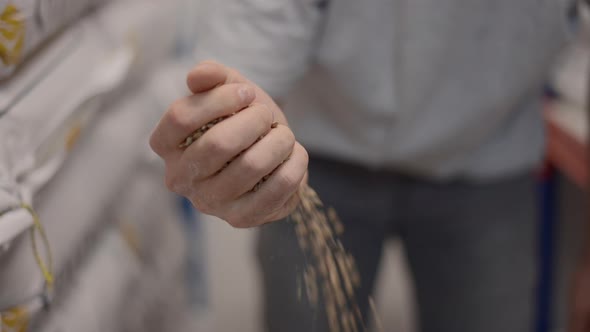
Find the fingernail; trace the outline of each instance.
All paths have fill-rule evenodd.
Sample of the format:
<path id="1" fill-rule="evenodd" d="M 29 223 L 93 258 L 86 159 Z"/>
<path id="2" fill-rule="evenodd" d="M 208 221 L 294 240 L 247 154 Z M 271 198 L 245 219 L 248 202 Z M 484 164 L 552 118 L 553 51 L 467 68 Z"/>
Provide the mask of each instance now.
<path id="1" fill-rule="evenodd" d="M 238 92 L 239 96 L 243 102 L 248 102 L 252 100 L 255 96 L 255 93 L 253 88 L 249 86 L 245 86 L 240 88 L 239 88 Z"/>

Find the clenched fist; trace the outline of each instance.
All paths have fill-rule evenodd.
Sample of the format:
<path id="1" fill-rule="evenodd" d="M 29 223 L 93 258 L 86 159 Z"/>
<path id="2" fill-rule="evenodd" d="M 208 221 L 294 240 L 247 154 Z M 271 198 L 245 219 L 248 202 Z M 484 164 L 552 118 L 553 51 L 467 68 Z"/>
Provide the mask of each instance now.
<path id="1" fill-rule="evenodd" d="M 234 70 L 214 62 L 205 62 L 200 64 L 188 74 L 187 84 L 193 94 L 173 103 L 164 115 L 151 136 L 150 143 L 153 150 L 164 159 L 166 166 L 166 185 L 170 190 L 186 197 L 202 212 L 216 216 L 239 228 L 256 226 L 285 217 L 295 208 L 298 202 L 297 192 L 306 175 L 308 160 L 307 152 L 296 140 L 281 110 L 265 92 Z"/>

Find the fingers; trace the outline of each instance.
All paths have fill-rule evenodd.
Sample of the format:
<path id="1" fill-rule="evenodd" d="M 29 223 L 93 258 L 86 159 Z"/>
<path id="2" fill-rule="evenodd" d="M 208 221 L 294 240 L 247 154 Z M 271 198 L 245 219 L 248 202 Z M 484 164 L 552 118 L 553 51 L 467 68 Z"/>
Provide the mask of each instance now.
<path id="1" fill-rule="evenodd" d="M 290 158 L 278 168 L 268 180 L 262 185 L 258 191 L 246 194 L 229 207 L 228 212 L 223 218 L 234 227 L 241 228 L 257 226 L 272 221 L 278 220 L 287 216 L 295 208 L 297 201 L 296 194 L 306 173 L 308 162 L 308 155 L 304 148 L 298 143 L 296 143 Z"/>
<path id="2" fill-rule="evenodd" d="M 220 117 L 230 115 L 243 109 L 252 103 L 255 98 L 255 91 L 252 86 L 245 84 L 228 84 L 216 88 L 207 92 L 200 94 L 186 97 L 172 104 L 158 124 L 150 139 L 150 144 L 153 150 L 159 155 L 165 159 L 170 155 L 180 153 L 179 144 L 182 142 L 196 130 L 211 121 Z"/>
<path id="3" fill-rule="evenodd" d="M 207 91 L 223 84 L 232 83 L 247 83 L 247 80 L 243 79 L 236 71 L 228 67 L 213 61 L 204 61 L 191 70 L 187 76 L 187 85 L 191 92 L 196 94 Z"/>
<path id="4" fill-rule="evenodd" d="M 204 61 L 192 69 L 187 76 L 187 85 L 192 93 L 197 94 L 208 91 L 224 84 L 247 84 L 255 87 L 256 93 L 256 102 L 265 104 L 271 108 L 275 116 L 275 120 L 282 124 L 287 125 L 287 120 L 274 101 L 267 93 L 243 76 L 238 71 L 213 61 Z"/>
<path id="5" fill-rule="evenodd" d="M 298 202 L 297 192 L 306 173 L 308 160 L 306 151 L 297 143 L 282 112 L 268 94 L 234 70 L 214 62 L 206 62 L 198 65 L 187 75 L 187 85 L 194 95 L 183 98 L 173 104 L 161 119 L 150 139 L 151 148 L 166 162 L 166 184 L 169 189 L 187 197 L 202 212 L 220 217 L 235 227 L 250 227 L 283 218 L 293 210 Z M 261 186 L 257 185 L 262 179 L 266 180 Z M 276 123 L 281 124 L 277 127 L 271 126 Z M 252 191 L 255 186 L 258 190 Z"/>
<path id="6" fill-rule="evenodd" d="M 262 136 L 267 134 L 271 129 L 273 121 L 273 114 L 266 105 L 256 104 L 249 107 L 212 127 L 209 131 L 186 149 L 181 158 L 181 164 L 190 166 L 191 177 L 197 180 L 201 180 L 209 177 L 220 171 L 227 163 L 233 159 L 239 154 L 251 146 Z M 231 182 L 230 186 L 237 182 Z"/>
<path id="7" fill-rule="evenodd" d="M 295 143 L 295 137 L 289 128 L 285 126 L 279 126 L 273 129 L 263 138 L 230 163 L 228 167 L 222 171 L 219 175 L 207 180 L 206 185 L 218 192 L 224 191 L 223 197 L 229 201 L 238 199 L 241 196 L 249 192 L 266 176 L 272 172 L 288 158 L 292 154 Z"/>

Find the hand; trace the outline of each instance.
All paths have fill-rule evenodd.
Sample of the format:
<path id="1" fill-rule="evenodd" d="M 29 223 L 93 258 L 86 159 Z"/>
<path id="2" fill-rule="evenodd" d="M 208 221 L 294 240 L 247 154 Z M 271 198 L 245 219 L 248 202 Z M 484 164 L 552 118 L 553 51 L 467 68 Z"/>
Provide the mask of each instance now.
<path id="1" fill-rule="evenodd" d="M 203 62 L 196 67 L 188 74 L 187 85 L 193 94 L 174 102 L 162 118 L 151 136 L 150 145 L 155 152 L 164 159 L 166 166 L 166 184 L 169 189 L 186 197 L 202 212 L 219 217 L 235 227 L 242 228 L 255 226 L 280 219 L 291 213 L 298 203 L 298 190 L 306 175 L 308 160 L 307 152 L 295 139 L 281 110 L 264 91 L 234 70 L 214 62 Z M 187 147 L 183 148 L 182 143 L 197 130 L 214 120 L 225 116 L 230 116 L 212 127 Z M 260 184 L 264 177 L 266 182 Z"/>
<path id="2" fill-rule="evenodd" d="M 570 306 L 569 310 L 570 314 L 569 321 L 568 332 L 590 332 L 590 254 L 588 254 L 585 259 L 581 260 L 575 274 L 570 296 Z"/>

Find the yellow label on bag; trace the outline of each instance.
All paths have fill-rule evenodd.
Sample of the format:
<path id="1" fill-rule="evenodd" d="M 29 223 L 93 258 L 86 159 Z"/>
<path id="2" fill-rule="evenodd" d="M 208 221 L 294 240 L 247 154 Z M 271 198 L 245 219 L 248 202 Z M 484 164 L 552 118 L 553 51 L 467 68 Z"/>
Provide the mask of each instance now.
<path id="1" fill-rule="evenodd" d="M 0 61 L 7 66 L 16 64 L 20 61 L 24 45 L 25 33 L 25 25 L 22 16 L 17 7 L 11 4 L 7 4 L 0 13 Z"/>
<path id="2" fill-rule="evenodd" d="M 136 256 L 136 257 L 140 257 L 141 253 L 141 243 L 138 230 L 135 226 L 129 223 L 122 222 L 119 227 L 120 233 L 125 243 L 128 247 L 132 254 Z"/>
<path id="3" fill-rule="evenodd" d="M 70 152 L 76 144 L 80 137 L 82 130 L 82 125 L 79 123 L 75 123 L 70 129 L 67 133 L 65 138 L 65 142 L 66 152 Z"/>
<path id="4" fill-rule="evenodd" d="M 4 312 L 0 315 L 0 332 L 26 332 L 28 328 L 29 322 L 29 314 L 25 309 L 21 308 L 17 308 L 12 310 Z"/>

